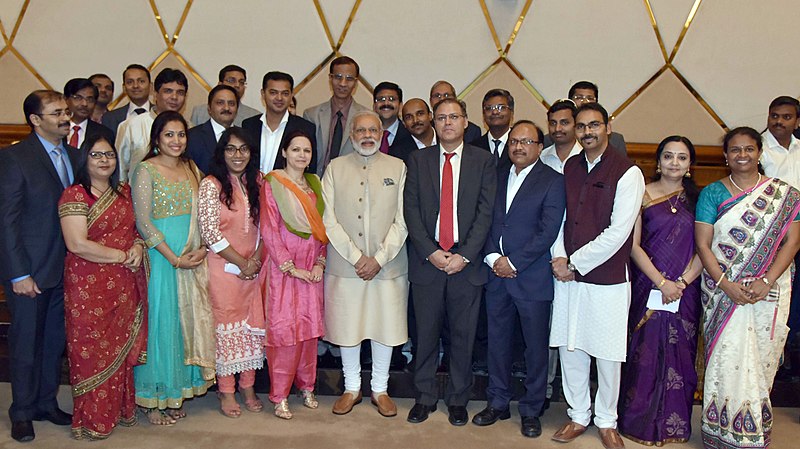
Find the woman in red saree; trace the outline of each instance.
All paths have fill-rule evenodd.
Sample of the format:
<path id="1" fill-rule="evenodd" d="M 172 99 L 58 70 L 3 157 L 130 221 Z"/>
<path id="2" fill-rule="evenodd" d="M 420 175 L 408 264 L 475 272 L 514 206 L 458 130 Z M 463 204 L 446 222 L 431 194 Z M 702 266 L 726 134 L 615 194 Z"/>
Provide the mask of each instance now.
<path id="1" fill-rule="evenodd" d="M 75 176 L 75 184 L 64 191 L 59 204 L 59 213 L 67 249 L 64 280 L 67 345 L 74 407 L 71 433 L 77 439 L 102 439 L 108 437 L 117 424 L 129 426 L 136 424 L 136 405 L 134 399 L 133 366 L 146 361 L 146 275 L 142 265 L 144 243 L 136 229 L 129 185 L 118 184 L 117 154 L 111 143 L 99 136 L 87 138 L 85 153 Z"/>

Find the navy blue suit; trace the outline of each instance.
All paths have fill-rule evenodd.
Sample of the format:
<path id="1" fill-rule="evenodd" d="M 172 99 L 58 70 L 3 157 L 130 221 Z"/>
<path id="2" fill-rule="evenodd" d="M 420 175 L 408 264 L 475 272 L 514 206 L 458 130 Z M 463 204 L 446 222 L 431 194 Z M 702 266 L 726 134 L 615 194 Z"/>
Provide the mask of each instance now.
<path id="1" fill-rule="evenodd" d="M 213 128 L 210 120 L 190 129 L 187 134 L 188 139 L 186 152 L 188 157 L 193 160 L 202 173 L 207 174 L 210 163 L 213 157 L 217 142 Z"/>
<path id="2" fill-rule="evenodd" d="M 516 278 L 506 279 L 490 273 L 485 293 L 488 319 L 489 349 L 488 353 L 489 383 L 487 390 L 488 405 L 501 410 L 507 409 L 512 398 L 511 377 L 512 353 L 511 340 L 518 315 L 526 345 L 525 356 L 527 371 L 525 396 L 518 401 L 521 416 L 541 416 L 546 390 L 550 309 L 553 296 L 553 278 L 550 265 L 551 255 L 550 248 L 556 239 L 565 212 L 566 198 L 563 176 L 538 160 L 523 182 L 506 213 L 506 199 L 510 169 L 500 173 L 491 228 L 484 249 L 485 254 L 498 253 L 507 257 L 517 271 Z M 490 268 L 484 263 L 485 270 L 492 272 Z M 500 237 L 505 251 L 501 250 Z"/>

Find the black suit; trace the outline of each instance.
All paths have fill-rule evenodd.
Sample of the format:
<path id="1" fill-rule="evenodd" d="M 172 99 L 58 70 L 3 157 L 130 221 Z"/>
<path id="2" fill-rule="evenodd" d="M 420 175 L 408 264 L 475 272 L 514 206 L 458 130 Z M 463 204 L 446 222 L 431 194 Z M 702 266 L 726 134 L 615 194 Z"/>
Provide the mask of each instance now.
<path id="1" fill-rule="evenodd" d="M 498 173 L 500 174 L 509 170 L 512 164 L 508 152 L 508 146 L 506 142 L 501 151 L 501 155 L 497 163 Z M 490 134 L 487 132 L 478 138 L 470 143 L 473 145 L 488 151 L 494 155 L 494 142 L 491 142 Z"/>
<path id="2" fill-rule="evenodd" d="M 115 136 L 113 132 L 107 127 L 103 125 L 97 123 L 91 120 L 88 120 L 87 125 L 86 134 L 80 146 L 80 150 L 86 150 L 86 143 L 90 137 L 97 135 L 102 135 L 113 147 L 115 140 Z"/>
<path id="3" fill-rule="evenodd" d="M 0 208 L 3 212 L 0 218 L 0 278 L 3 284 L 11 317 L 11 324 L 8 335 L 12 394 L 12 404 L 8 412 L 12 422 L 33 420 L 38 414 L 54 411 L 58 406 L 56 399 L 60 378 L 62 357 L 65 345 L 65 332 L 63 294 L 63 275 L 66 250 L 61 231 L 57 204 L 64 189 L 53 163 L 35 133 L 31 133 L 26 139 L 0 152 Z M 30 274 L 42 293 L 33 298 L 16 295 L 12 289 L 12 280 Z M 77 149 L 64 145 L 74 171 L 80 153 Z"/>
<path id="4" fill-rule="evenodd" d="M 488 320 L 489 349 L 488 353 L 489 383 L 487 390 L 488 405 L 497 409 L 507 409 L 512 398 L 513 388 L 511 383 L 512 347 L 509 343 L 512 339 L 515 326 L 519 321 L 525 342 L 526 392 L 518 403 L 521 416 L 540 416 L 543 411 L 547 381 L 550 307 L 553 299 L 553 279 L 550 265 L 551 255 L 550 248 L 558 235 L 566 205 L 564 177 L 539 160 L 525 178 L 506 213 L 509 170 L 500 173 L 491 229 L 484 250 L 486 254 L 497 253 L 506 256 L 517 271 L 515 278 L 505 279 L 490 273 L 485 295 Z M 492 271 L 484 264 L 487 272 Z M 501 237 L 503 251 L 500 246 Z"/>
<path id="5" fill-rule="evenodd" d="M 395 137 L 389 148 L 389 155 L 399 158 L 406 161 L 410 153 L 418 148 L 410 132 L 407 130 L 402 122 L 398 121 L 399 122 Z"/>
<path id="6" fill-rule="evenodd" d="M 477 139 L 481 136 L 481 128 L 477 125 L 470 121 L 469 122 L 464 134 L 464 143 L 470 143 Z"/>
<path id="7" fill-rule="evenodd" d="M 128 104 L 124 105 L 111 111 L 107 111 L 102 117 L 102 124 L 112 131 L 113 135 L 116 136 L 119 125 L 120 124 L 127 119 Z"/>
<path id="8" fill-rule="evenodd" d="M 482 249 L 489 230 L 496 186 L 496 171 L 494 159 L 487 152 L 465 143 L 461 156 L 459 181 L 457 188 L 457 215 L 459 240 L 450 252 L 464 257 L 470 261 L 461 272 L 449 276 L 425 259 L 441 247 L 435 239 L 440 203 L 440 146 L 434 146 L 412 153 L 408 160 L 408 172 L 404 195 L 404 213 L 408 230 L 409 272 L 417 324 L 417 348 L 414 379 L 417 392 L 416 402 L 430 406 L 438 400 L 436 374 L 438 343 L 443 321 L 447 318 L 451 342 L 450 373 L 445 399 L 448 406 L 465 406 L 470 397 L 472 381 L 471 364 L 472 350 L 482 286 L 487 281 L 487 273 L 480 267 Z"/>
<path id="9" fill-rule="evenodd" d="M 284 130 L 282 139 L 279 148 L 283 147 L 285 138 L 291 133 L 298 130 L 302 131 L 309 136 L 312 148 L 312 158 L 310 164 L 305 170 L 309 173 L 316 173 L 317 161 L 316 126 L 313 123 L 299 116 L 290 114 Z M 256 116 L 245 119 L 242 124 L 242 127 L 249 132 L 257 151 L 250 155 L 260 162 L 261 142 L 261 136 L 264 124 L 262 120 L 264 113 Z M 286 163 L 285 157 L 278 151 L 273 165 L 273 169 L 284 168 Z"/>
<path id="10" fill-rule="evenodd" d="M 207 174 L 210 163 L 213 158 L 214 153 L 217 142 L 215 134 L 210 120 L 188 130 L 187 152 L 187 156 L 193 160 L 202 173 Z"/>

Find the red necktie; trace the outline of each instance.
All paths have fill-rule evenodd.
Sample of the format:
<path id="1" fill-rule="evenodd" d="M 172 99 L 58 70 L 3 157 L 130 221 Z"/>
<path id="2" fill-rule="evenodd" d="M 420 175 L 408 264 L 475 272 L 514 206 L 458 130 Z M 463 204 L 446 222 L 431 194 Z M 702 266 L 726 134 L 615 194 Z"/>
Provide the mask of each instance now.
<path id="1" fill-rule="evenodd" d="M 73 129 L 73 133 L 69 141 L 69 145 L 76 148 L 78 147 L 79 136 L 80 126 L 76 125 L 71 129 Z"/>
<path id="2" fill-rule="evenodd" d="M 445 161 L 443 167 L 442 174 L 440 204 L 439 241 L 439 245 L 443 250 L 448 251 L 454 246 L 453 221 L 453 176 L 451 160 L 455 153 L 444 153 Z"/>
<path id="3" fill-rule="evenodd" d="M 388 130 L 384 130 L 379 149 L 381 153 L 388 154 L 389 150 L 389 144 L 388 140 L 389 134 L 390 134 Z"/>

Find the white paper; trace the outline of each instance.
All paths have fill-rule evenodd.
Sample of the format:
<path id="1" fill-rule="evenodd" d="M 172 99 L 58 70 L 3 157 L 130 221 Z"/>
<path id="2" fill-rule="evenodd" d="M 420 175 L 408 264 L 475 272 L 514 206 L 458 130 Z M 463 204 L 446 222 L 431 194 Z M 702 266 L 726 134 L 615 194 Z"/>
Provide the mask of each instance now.
<path id="1" fill-rule="evenodd" d="M 663 304 L 663 295 L 661 291 L 657 289 L 655 289 L 650 291 L 650 292 L 647 304 L 647 308 L 653 310 L 665 311 L 673 313 L 677 313 L 680 303 L 680 299 L 677 300 L 668 304 Z"/>
<path id="2" fill-rule="evenodd" d="M 241 272 L 241 271 L 237 265 L 229 262 L 226 262 L 224 266 L 224 271 L 231 274 L 236 275 L 238 276 Z"/>

